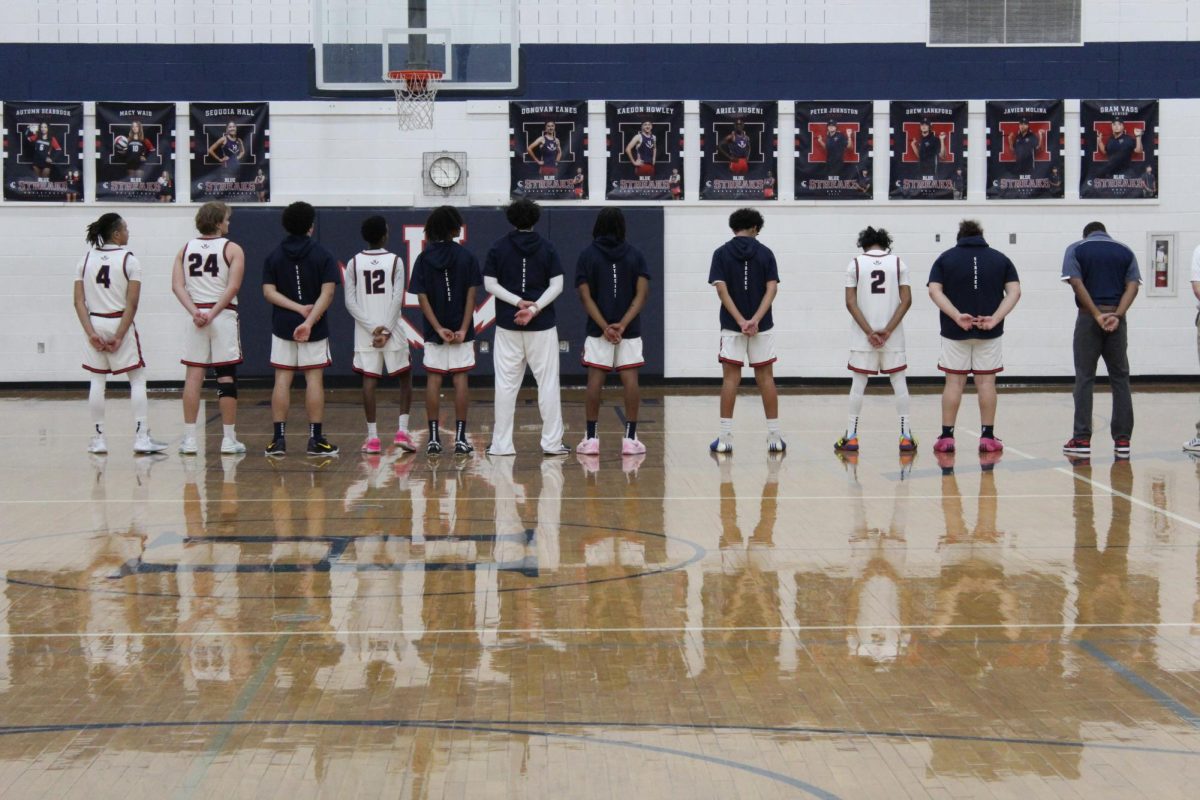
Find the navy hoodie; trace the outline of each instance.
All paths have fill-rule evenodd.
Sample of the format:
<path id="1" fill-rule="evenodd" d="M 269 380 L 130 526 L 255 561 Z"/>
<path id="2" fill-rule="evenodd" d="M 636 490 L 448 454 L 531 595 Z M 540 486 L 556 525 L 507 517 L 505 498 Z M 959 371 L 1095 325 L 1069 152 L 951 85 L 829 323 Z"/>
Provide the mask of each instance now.
<path id="1" fill-rule="evenodd" d="M 743 317 L 748 319 L 756 313 L 767 291 L 767 284 L 771 281 L 779 282 L 778 268 L 773 252 L 754 237 L 746 236 L 734 236 L 731 240 L 714 252 L 708 280 L 711 285 L 723 281 L 735 305 Z M 722 303 L 720 310 L 720 322 L 722 330 L 739 331 L 740 327 Z M 769 331 L 773 326 L 772 312 L 769 307 L 759 324 L 759 332 Z"/>
<path id="2" fill-rule="evenodd" d="M 483 275 L 497 278 L 501 286 L 523 299 L 536 301 L 548 287 L 551 278 L 563 275 L 563 270 L 557 253 L 552 243 L 535 232 L 514 230 L 494 243 L 485 260 Z M 541 310 L 526 327 L 518 326 L 515 322 L 517 308 L 497 298 L 496 303 L 496 319 L 498 327 L 510 330 L 540 331 L 553 328 L 556 323 L 554 303 Z"/>
<path id="3" fill-rule="evenodd" d="M 599 237 L 578 256 L 575 278 L 575 286 L 588 285 L 590 294 L 605 320 L 610 324 L 619 322 L 633 303 L 639 278 L 651 279 L 644 256 L 637 248 L 611 237 Z M 640 336 L 640 314 L 632 319 L 624 333 L 624 338 L 636 338 Z M 598 337 L 604 332 L 588 315 L 586 329 L 587 336 Z"/>
<path id="4" fill-rule="evenodd" d="M 415 262 L 409 288 L 412 293 L 425 295 L 436 317 L 443 326 L 456 332 L 463 325 L 466 297 L 469 289 L 481 285 L 478 260 L 470 251 L 453 241 L 430 243 L 418 256 Z M 433 325 L 422 315 L 424 323 L 423 334 L 427 342 L 442 344 L 442 339 Z M 475 337 L 474 324 L 468 324 L 465 341 L 472 341 Z"/>
<path id="5" fill-rule="evenodd" d="M 339 284 L 341 276 L 337 261 L 323 246 L 309 237 L 290 234 L 264 261 L 262 285 L 273 285 L 285 297 L 303 305 L 315 304 L 325 283 Z M 272 333 L 281 339 L 292 340 L 294 329 L 304 322 L 304 317 L 295 311 L 272 305 Z M 310 341 L 319 341 L 329 338 L 327 315 L 323 315 L 312 328 Z"/>
<path id="6" fill-rule="evenodd" d="M 956 246 L 943 252 L 932 266 L 928 283 L 940 283 L 944 293 L 957 310 L 976 316 L 991 316 L 1005 298 L 1005 284 L 1020 281 L 1015 267 L 1003 253 L 988 246 L 982 236 L 971 236 L 958 239 Z M 1003 333 L 1003 321 L 989 332 L 976 328 L 965 332 L 946 313 L 939 312 L 941 337 L 954 340 L 999 338 Z"/>

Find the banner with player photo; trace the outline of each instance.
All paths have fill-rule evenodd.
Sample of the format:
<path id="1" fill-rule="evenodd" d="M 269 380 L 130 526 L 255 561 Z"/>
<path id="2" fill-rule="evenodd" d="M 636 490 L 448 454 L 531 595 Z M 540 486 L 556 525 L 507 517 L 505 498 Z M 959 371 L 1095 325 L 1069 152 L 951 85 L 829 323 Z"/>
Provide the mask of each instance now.
<path id="1" fill-rule="evenodd" d="M 1158 196 L 1158 141 L 1159 105 L 1157 100 L 1081 100 L 1082 155 L 1080 194 L 1081 198 L 1154 198 Z"/>
<path id="2" fill-rule="evenodd" d="M 142 103 L 96 102 L 97 143 L 96 199 L 105 201 L 128 202 L 172 202 L 175 198 L 175 147 L 176 109 L 174 103 Z"/>
<path id="3" fill-rule="evenodd" d="M 893 101 L 890 106 L 891 150 L 889 199 L 927 199 L 948 200 L 967 199 L 967 134 L 968 106 L 965 101 Z"/>
<path id="4" fill-rule="evenodd" d="M 778 108 L 776 102 L 733 101 L 729 102 L 704 102 L 700 104 L 701 148 L 700 199 L 705 200 L 776 200 L 777 194 Z"/>
<path id="5" fill-rule="evenodd" d="M 541 200 L 584 199 L 588 196 L 587 175 L 587 101 L 554 101 L 550 102 L 510 102 L 511 196 Z"/>
<path id="6" fill-rule="evenodd" d="M 796 140 L 795 145 L 795 199 L 872 199 L 873 102 L 817 102 L 797 101 L 795 105 Z"/>
<path id="7" fill-rule="evenodd" d="M 4 198 L 8 200 L 42 202 L 82 202 L 82 168 L 83 104 L 54 102 L 34 103 L 5 101 L 4 106 Z"/>
<path id="8" fill-rule="evenodd" d="M 607 148 L 607 177 L 606 200 L 683 200 L 683 161 L 682 156 L 684 111 L 682 102 L 608 102 L 606 106 Z"/>
<path id="9" fill-rule="evenodd" d="M 1063 198 L 1063 144 L 1064 106 L 1061 100 L 1038 101 L 989 101 L 986 106 L 987 141 L 988 151 L 986 197 L 1000 199 Z"/>
<path id="10" fill-rule="evenodd" d="M 203 103 L 191 102 L 190 107 L 191 199 L 196 202 L 215 200 L 227 202 L 268 202 L 270 198 L 269 125 L 269 103 Z"/>

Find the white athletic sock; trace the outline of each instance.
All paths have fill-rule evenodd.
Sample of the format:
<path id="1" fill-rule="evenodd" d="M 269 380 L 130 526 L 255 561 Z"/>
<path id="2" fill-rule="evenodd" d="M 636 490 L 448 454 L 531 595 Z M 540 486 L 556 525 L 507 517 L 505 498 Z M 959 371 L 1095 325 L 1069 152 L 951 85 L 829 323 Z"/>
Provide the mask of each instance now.
<path id="1" fill-rule="evenodd" d="M 723 439 L 728 439 L 732 437 L 733 419 L 731 418 L 720 418 L 720 437 Z"/>
<path id="2" fill-rule="evenodd" d="M 196 423 L 184 423 L 184 437 L 187 439 L 194 439 L 196 435 L 196 431 L 197 427 Z"/>
<path id="3" fill-rule="evenodd" d="M 148 433 L 147 421 L 148 411 L 147 385 L 143 369 L 138 369 L 129 373 L 129 378 L 131 394 L 131 402 L 135 424 L 135 434 L 142 435 Z"/>
<path id="4" fill-rule="evenodd" d="M 854 372 L 852 375 L 852 383 L 849 398 L 849 414 L 855 417 L 861 415 L 866 390 L 868 382 L 868 376 L 862 373 Z"/>
<path id="5" fill-rule="evenodd" d="M 373 422 L 367 422 L 368 434 L 368 438 L 378 438 L 377 423 Z"/>
<path id="6" fill-rule="evenodd" d="M 769 435 L 773 439 L 779 439 L 781 434 L 779 420 L 777 419 L 768 419 L 766 422 Z"/>
<path id="7" fill-rule="evenodd" d="M 907 438 L 911 438 L 911 432 L 909 419 L 908 415 L 903 414 L 899 416 L 901 436 Z"/>
<path id="8" fill-rule="evenodd" d="M 859 420 L 859 415 L 855 414 L 848 415 L 848 422 L 845 435 L 845 438 L 850 439 L 856 437 L 857 433 L 857 428 Z"/>
<path id="9" fill-rule="evenodd" d="M 897 413 L 901 416 L 907 418 L 910 413 L 910 395 L 907 386 L 905 372 L 902 371 L 889 376 L 896 400 Z"/>
<path id="10" fill-rule="evenodd" d="M 408 433 L 409 428 L 409 420 L 410 416 L 408 413 L 399 415 L 398 422 L 398 430 Z"/>
<path id="11" fill-rule="evenodd" d="M 236 440 L 235 425 L 223 425 L 223 437 L 232 440 Z"/>
<path id="12" fill-rule="evenodd" d="M 106 376 L 101 374 L 91 374 L 88 402 L 92 422 L 94 426 L 96 435 L 103 435 L 105 412 L 105 396 Z"/>

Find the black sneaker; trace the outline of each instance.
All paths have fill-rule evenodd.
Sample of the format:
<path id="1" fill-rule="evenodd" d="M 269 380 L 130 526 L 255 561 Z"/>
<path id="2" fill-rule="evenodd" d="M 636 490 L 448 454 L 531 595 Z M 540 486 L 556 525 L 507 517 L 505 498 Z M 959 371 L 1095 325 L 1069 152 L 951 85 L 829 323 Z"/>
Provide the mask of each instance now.
<path id="1" fill-rule="evenodd" d="M 426 451 L 427 455 L 439 455 L 444 452 L 444 448 L 440 440 L 441 439 L 430 439 L 427 444 Z"/>
<path id="2" fill-rule="evenodd" d="M 282 437 L 273 439 L 263 453 L 267 456 L 282 456 L 286 455 L 286 440 Z"/>
<path id="3" fill-rule="evenodd" d="M 474 448 L 465 440 L 456 440 L 454 447 L 454 451 L 456 455 L 468 455 L 474 452 Z"/>
<path id="4" fill-rule="evenodd" d="M 308 441 L 307 454 L 314 456 L 326 456 L 337 455 L 339 452 L 339 448 L 329 442 L 323 436 L 319 438 L 310 438 Z"/>

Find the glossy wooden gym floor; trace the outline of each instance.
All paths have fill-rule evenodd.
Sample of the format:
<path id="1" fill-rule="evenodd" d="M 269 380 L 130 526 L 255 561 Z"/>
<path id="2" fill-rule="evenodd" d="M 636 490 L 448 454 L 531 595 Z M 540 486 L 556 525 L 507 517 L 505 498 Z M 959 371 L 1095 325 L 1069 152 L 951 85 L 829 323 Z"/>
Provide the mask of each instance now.
<path id="1" fill-rule="evenodd" d="M 1102 433 L 1090 463 L 1071 464 L 1058 450 L 1071 431 L 1069 393 L 1003 393 L 997 432 L 1008 444 L 1002 459 L 983 464 L 973 448 L 978 417 L 968 397 L 952 470 L 930 451 L 938 417 L 937 395 L 914 395 L 914 421 L 922 449 L 909 464 L 897 455 L 891 397 L 869 395 L 858 463 L 840 460 L 830 449 L 846 414 L 843 394 L 785 393 L 781 413 L 791 450 L 782 461 L 768 458 L 758 397 L 740 399 L 732 458 L 709 458 L 718 408 L 712 392 L 647 391 L 640 434 L 650 448 L 643 460 L 619 457 L 618 389 L 608 389 L 601 426 L 604 453 L 595 463 L 541 458 L 532 393 L 519 407 L 518 458 L 360 456 L 361 416 L 354 392 L 333 392 L 325 429 L 344 450 L 339 459 L 263 458 L 270 420 L 263 393 L 243 392 L 240 432 L 252 452 L 239 462 L 216 454 L 220 427 L 213 421 L 200 457 L 133 457 L 127 400 L 109 400 L 109 457 L 89 457 L 86 401 L 63 395 L 1 399 L 4 457 L 0 505 L 0 793 L 4 798 L 337 798 L 1191 797 L 1200 781 L 1200 465 L 1179 450 L 1200 411 L 1192 392 L 1139 392 L 1132 459 L 1115 462 Z M 151 426 L 160 439 L 179 433 L 177 395 L 151 394 Z M 582 392 L 568 389 L 563 398 L 572 447 L 582 426 Z M 481 393 L 471 420 L 479 446 L 492 410 Z M 1097 429 L 1105 431 L 1109 397 L 1097 396 Z M 381 433 L 393 433 L 394 407 L 381 405 Z M 292 450 L 302 446 L 299 408 L 293 412 Z"/>

